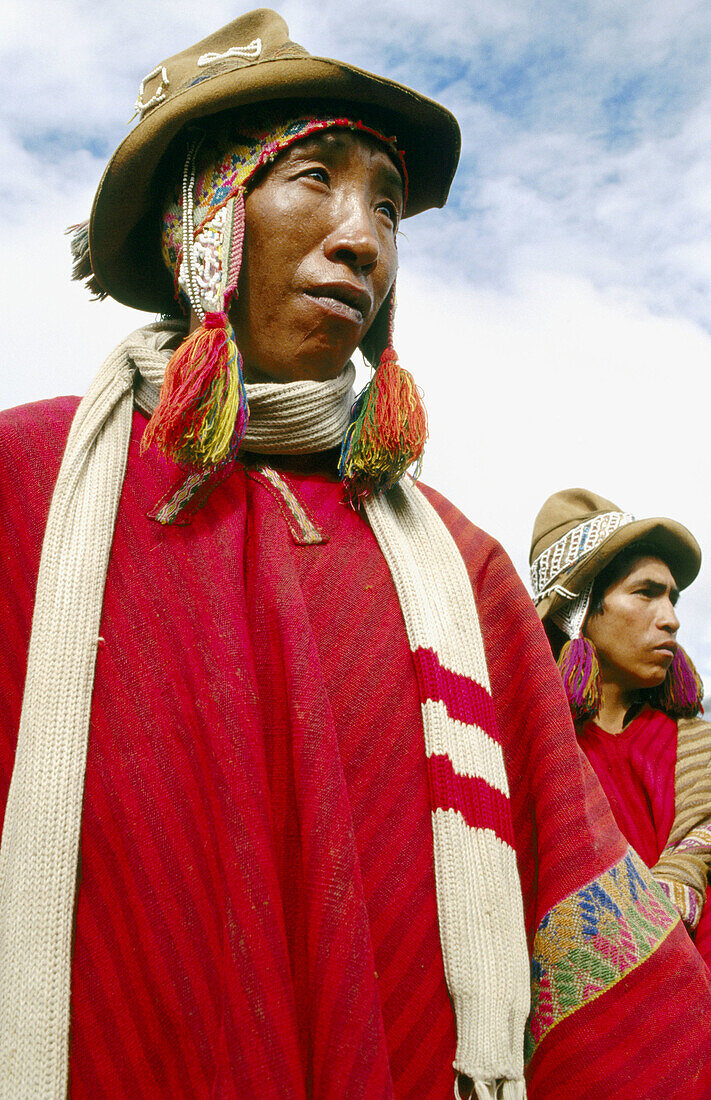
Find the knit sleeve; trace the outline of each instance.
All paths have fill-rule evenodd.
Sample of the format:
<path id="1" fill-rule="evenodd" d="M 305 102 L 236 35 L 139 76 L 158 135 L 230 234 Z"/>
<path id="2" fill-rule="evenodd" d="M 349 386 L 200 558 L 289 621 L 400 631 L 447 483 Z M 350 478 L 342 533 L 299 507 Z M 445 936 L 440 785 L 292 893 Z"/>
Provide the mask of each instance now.
<path id="1" fill-rule="evenodd" d="M 699 718 L 679 720 L 678 727 L 677 760 L 675 774 L 675 818 L 667 844 L 654 868 L 653 874 L 680 913 L 685 924 L 691 929 L 696 927 L 701 917 L 711 865 L 711 724 Z"/>

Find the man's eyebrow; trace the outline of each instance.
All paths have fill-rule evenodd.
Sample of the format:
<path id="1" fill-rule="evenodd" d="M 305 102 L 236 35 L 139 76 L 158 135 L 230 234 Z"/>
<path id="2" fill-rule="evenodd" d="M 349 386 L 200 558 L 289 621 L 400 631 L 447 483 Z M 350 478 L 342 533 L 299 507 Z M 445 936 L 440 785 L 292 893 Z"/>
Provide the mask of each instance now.
<path id="1" fill-rule="evenodd" d="M 388 160 L 382 164 L 382 171 L 388 185 L 396 189 L 404 199 L 404 185 L 401 173 L 388 155 Z"/>
<path id="2" fill-rule="evenodd" d="M 345 149 L 345 143 L 344 134 L 351 131 L 327 131 L 311 135 L 300 140 L 287 150 L 294 157 L 301 156 L 305 158 L 319 154 L 324 155 L 328 153 L 338 154 Z M 401 174 L 386 148 L 378 142 L 373 142 L 373 148 L 383 154 L 384 158 L 381 162 L 379 169 L 383 176 L 385 185 L 394 189 L 404 198 L 404 184 Z"/>
<path id="3" fill-rule="evenodd" d="M 288 152 L 293 155 L 297 155 L 301 153 L 305 155 L 311 155 L 316 149 L 320 151 L 334 146 L 333 140 L 327 140 L 328 138 L 332 139 L 333 135 L 326 133 L 309 135 L 302 138 L 287 148 Z"/>
<path id="4" fill-rule="evenodd" d="M 635 587 L 643 587 L 647 588 L 655 595 L 660 595 L 666 593 L 668 589 L 670 597 L 674 600 L 678 600 L 680 592 L 677 586 L 673 584 L 669 590 L 667 584 L 660 582 L 648 577 L 643 576 L 635 583 Z"/>

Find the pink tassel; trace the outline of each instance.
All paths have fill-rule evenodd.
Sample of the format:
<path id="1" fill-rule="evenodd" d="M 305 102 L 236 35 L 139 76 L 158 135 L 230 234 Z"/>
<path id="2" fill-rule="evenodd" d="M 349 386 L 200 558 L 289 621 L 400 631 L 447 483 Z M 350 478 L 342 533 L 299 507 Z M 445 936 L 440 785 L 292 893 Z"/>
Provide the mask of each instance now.
<path id="1" fill-rule="evenodd" d="M 600 707 L 602 687 L 597 653 L 594 646 L 587 638 L 580 637 L 565 643 L 558 658 L 558 664 L 574 722 L 582 722 L 597 715 Z"/>
<path id="2" fill-rule="evenodd" d="M 704 691 L 703 684 L 691 660 L 682 647 L 679 646 L 662 684 L 651 692 L 648 698 L 649 703 L 674 718 L 693 717 L 700 712 Z"/>

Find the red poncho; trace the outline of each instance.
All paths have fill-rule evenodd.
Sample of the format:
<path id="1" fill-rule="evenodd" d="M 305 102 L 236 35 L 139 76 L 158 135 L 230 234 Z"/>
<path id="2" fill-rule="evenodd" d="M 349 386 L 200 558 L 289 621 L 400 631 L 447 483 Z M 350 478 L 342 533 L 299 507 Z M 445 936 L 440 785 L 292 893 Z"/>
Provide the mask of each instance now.
<path id="1" fill-rule="evenodd" d="M 646 707 L 618 734 L 609 733 L 593 722 L 586 723 L 579 735 L 579 743 L 601 782 L 619 828 L 648 866 L 653 868 L 664 849 L 673 823 L 675 808 L 674 771 L 676 762 L 677 736 L 676 722 L 660 711 Z"/>
<path id="2" fill-rule="evenodd" d="M 707 897 L 699 920 L 698 911 L 690 924 L 692 937 L 706 962 L 711 965 L 711 906 L 707 903 L 711 891 L 706 885 L 711 864 L 711 802 L 709 798 L 708 767 L 710 726 L 697 719 L 694 724 L 699 730 L 690 730 L 688 722 L 681 724 L 662 712 L 647 706 L 642 709 L 619 734 L 611 734 L 590 720 L 578 732 L 579 743 L 600 781 L 620 830 L 648 866 L 661 881 L 675 879 L 682 898 L 700 892 L 700 903 Z M 703 781 L 689 784 L 688 773 L 695 766 Z M 685 883 L 695 883 L 693 892 Z"/>
<path id="3" fill-rule="evenodd" d="M 438 937 L 430 808 L 417 676 L 388 568 L 363 517 L 345 506 L 341 486 L 328 476 L 284 474 L 323 540 L 304 546 L 297 520 L 263 475 L 241 468 L 213 494 L 188 527 L 162 527 L 145 516 L 174 481 L 175 470 L 137 448 L 146 419 L 137 412 L 104 601 L 88 755 L 72 990 L 71 1097 L 138 1097 L 450 1098 L 455 1031 Z M 711 1087 L 711 1000 L 711 980 L 682 930 L 636 871 L 597 782 L 576 746 L 557 672 L 533 607 L 503 551 L 442 498 L 428 491 L 464 556 L 476 597 L 512 797 L 514 833 L 533 963 L 534 1015 L 530 1036 L 529 1097 L 706 1097 Z M 65 399 L 11 411 L 0 416 L 3 543 L 0 555 L 0 603 L 2 610 L 0 806 L 11 775 L 38 563 L 48 505 L 75 403 Z"/>

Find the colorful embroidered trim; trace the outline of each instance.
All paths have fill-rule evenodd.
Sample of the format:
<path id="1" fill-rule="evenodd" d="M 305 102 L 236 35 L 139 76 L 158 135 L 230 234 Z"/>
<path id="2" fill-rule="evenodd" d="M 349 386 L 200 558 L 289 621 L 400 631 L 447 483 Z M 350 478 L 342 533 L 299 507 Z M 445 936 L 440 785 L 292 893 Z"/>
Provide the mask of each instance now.
<path id="1" fill-rule="evenodd" d="M 319 530 L 308 515 L 306 511 L 286 482 L 275 470 L 268 466 L 262 465 L 256 468 L 256 472 L 262 476 L 258 479 L 271 494 L 280 505 L 282 513 L 288 525 L 294 542 L 299 545 L 315 545 L 322 544 L 328 541 L 328 537 Z M 252 472 L 248 472 L 249 476 L 253 476 Z"/>
<path id="2" fill-rule="evenodd" d="M 676 845 L 675 852 L 693 851 L 700 854 L 705 853 L 711 853 L 711 825 L 700 825 L 695 828 L 683 839 Z"/>
<path id="3" fill-rule="evenodd" d="M 653 884 L 639 857 L 631 848 L 616 865 L 561 902 L 545 915 L 536 933 L 532 962 L 532 1008 L 526 1031 L 525 1054 L 528 1062 L 539 1042 L 559 1023 L 574 1012 L 612 987 L 653 953 L 679 920 L 679 915 L 662 891 Z"/>
<path id="4" fill-rule="evenodd" d="M 684 883 L 658 878 L 657 882 L 679 913 L 685 925 L 692 930 L 697 927 L 702 911 L 702 902 L 696 890 Z"/>
<path id="5" fill-rule="evenodd" d="M 233 465 L 217 469 L 209 468 L 182 475 L 177 484 L 172 487 L 147 514 L 148 518 L 164 525 L 189 525 L 196 511 L 203 505 L 213 489 L 231 473 Z"/>

